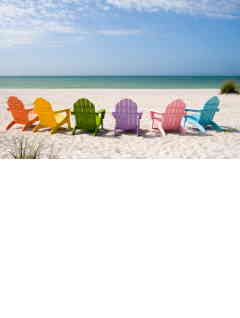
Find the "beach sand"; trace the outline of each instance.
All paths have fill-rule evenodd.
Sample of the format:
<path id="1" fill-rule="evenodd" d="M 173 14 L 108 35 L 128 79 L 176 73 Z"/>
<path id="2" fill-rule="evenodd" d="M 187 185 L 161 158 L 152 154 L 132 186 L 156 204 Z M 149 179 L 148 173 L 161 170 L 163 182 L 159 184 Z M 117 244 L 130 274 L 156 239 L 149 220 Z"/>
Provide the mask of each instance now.
<path id="1" fill-rule="evenodd" d="M 200 108 L 211 96 L 219 94 L 219 90 L 178 90 L 128 90 L 76 89 L 57 89 L 53 90 L 43 89 L 0 89 L 0 158 L 10 158 L 9 151 L 15 136 L 24 136 L 30 140 L 42 143 L 42 158 L 47 158 L 51 152 L 58 159 L 85 158 L 140 158 L 164 158 L 168 159 L 175 158 L 212 158 L 240 158 L 240 96 L 235 95 L 219 96 L 221 101 L 220 112 L 216 114 L 215 119 L 218 124 L 233 129 L 233 131 L 221 132 L 208 131 L 207 135 L 202 135 L 196 130 L 189 129 L 187 135 L 182 136 L 177 133 L 168 133 L 166 137 L 161 137 L 151 130 L 151 122 L 149 114 L 151 110 L 163 112 L 167 104 L 175 99 L 180 98 L 184 100 L 189 108 Z M 17 96 L 25 103 L 27 108 L 31 108 L 31 103 L 38 97 L 44 97 L 52 103 L 54 109 L 70 108 L 76 100 L 83 97 L 88 98 L 95 103 L 96 109 L 105 108 L 107 111 L 104 123 L 106 131 L 95 137 L 88 133 L 78 133 L 75 137 L 66 129 L 62 129 L 54 135 L 45 129 L 35 134 L 30 130 L 22 132 L 18 125 L 8 131 L 4 129 L 11 120 L 11 116 L 6 110 L 7 97 L 12 95 Z M 136 101 L 139 106 L 144 112 L 141 122 L 142 135 L 138 137 L 133 133 L 123 133 L 116 137 L 113 136 L 114 122 L 111 112 L 118 101 L 123 98 L 130 98 Z"/>

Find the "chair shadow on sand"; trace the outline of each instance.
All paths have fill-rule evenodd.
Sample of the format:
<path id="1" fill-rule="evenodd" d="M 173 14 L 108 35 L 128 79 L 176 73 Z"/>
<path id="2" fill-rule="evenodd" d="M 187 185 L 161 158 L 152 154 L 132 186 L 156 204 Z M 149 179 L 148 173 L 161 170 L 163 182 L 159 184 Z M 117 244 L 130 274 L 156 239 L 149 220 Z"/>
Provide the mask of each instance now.
<path id="1" fill-rule="evenodd" d="M 24 132 L 31 132 L 35 126 L 34 124 L 25 128 Z M 14 127 L 14 129 L 19 130 L 21 130 L 21 134 L 22 132 L 22 126 L 18 126 Z"/>
<path id="2" fill-rule="evenodd" d="M 224 130 L 220 131 L 217 131 L 210 127 L 206 129 L 207 134 L 201 134 L 197 128 L 191 128 L 191 131 L 189 131 L 188 130 L 187 135 L 197 136 L 199 135 L 206 136 L 213 136 L 209 133 L 212 132 L 216 132 L 217 134 L 228 133 L 240 133 L 240 131 L 239 129 L 228 126 L 222 126 L 220 127 Z M 193 132 L 197 131 L 196 132 L 196 133 Z"/>
<path id="3" fill-rule="evenodd" d="M 112 131 L 107 129 L 106 129 L 102 129 L 97 132 L 96 136 L 93 136 L 93 134 L 91 132 L 83 130 L 77 130 L 75 134 L 76 135 L 72 135 L 72 130 L 71 133 L 72 137 L 77 136 L 84 135 L 88 135 L 94 137 L 92 138 L 101 137 L 110 137 L 106 135 L 110 132 Z"/>
<path id="4" fill-rule="evenodd" d="M 138 137 L 136 136 L 134 131 L 125 131 L 123 132 L 119 131 L 115 137 L 114 134 L 114 130 L 110 129 L 101 129 L 96 136 L 91 137 L 101 137 L 108 138 L 117 139 L 123 135 L 132 136 L 138 138 L 152 139 L 157 138 L 165 138 L 160 135 L 157 131 L 153 131 L 150 129 L 140 129 L 140 133 Z M 189 130 L 184 134 L 179 134 L 179 132 L 170 132 L 166 135 L 177 135 L 181 137 L 205 137 L 214 136 L 210 133 L 215 130 L 210 128 L 205 131 L 208 133 L 202 134 L 199 130 L 195 128 L 191 128 L 191 130 Z M 220 126 L 225 130 L 221 132 L 218 132 L 219 134 L 224 133 L 240 133 L 240 129 L 235 128 L 228 126 Z M 55 135 L 60 134 L 68 136 L 72 136 L 72 131 L 65 127 L 61 127 Z M 75 136 L 86 135 L 91 135 L 91 133 L 87 131 L 82 131 L 77 131 Z M 43 126 L 37 133 L 43 133 L 50 132 L 49 128 Z M 31 132 L 35 126 L 34 124 L 26 128 L 26 132 Z M 22 130 L 21 126 L 14 128 L 17 130 Z"/>
<path id="5" fill-rule="evenodd" d="M 196 128 L 191 128 L 191 130 L 189 130 L 184 134 L 179 134 L 179 132 L 170 132 L 166 134 L 169 135 L 178 135 L 181 137 L 193 137 L 191 136 L 198 137 L 207 137 L 212 136 L 214 135 L 210 133 L 212 132 L 217 132 L 215 130 L 211 128 L 206 129 L 206 133 L 202 133 Z M 151 139 L 152 138 L 156 138 L 160 137 L 161 138 L 165 138 L 163 137 L 162 137 L 160 132 L 154 132 L 150 130 L 141 130 L 140 132 L 140 136 L 147 139 L 147 138 Z M 240 130 L 229 126 L 221 126 L 224 130 L 220 132 L 218 132 L 217 133 L 221 134 L 224 133 L 240 133 Z M 154 133 L 150 135 L 147 133 L 151 132 Z"/>
<path id="6" fill-rule="evenodd" d="M 203 137 L 212 136 L 211 134 L 207 133 L 204 134 L 198 131 L 194 132 L 192 131 L 188 131 L 184 134 L 179 134 L 179 132 L 171 131 L 170 132 L 166 132 L 166 137 L 170 135 L 182 137 L 193 137 L 191 136 L 199 137 Z M 160 132 L 156 131 L 149 130 L 145 130 L 143 134 L 141 135 L 143 138 L 150 139 L 159 138 L 163 139 L 166 138 L 162 136 Z M 147 133 L 151 132 L 151 135 L 147 134 Z"/>
<path id="7" fill-rule="evenodd" d="M 225 132 L 230 133 L 240 133 L 240 129 L 235 128 L 228 126 L 220 126 L 225 130 L 222 132 L 227 133 Z"/>

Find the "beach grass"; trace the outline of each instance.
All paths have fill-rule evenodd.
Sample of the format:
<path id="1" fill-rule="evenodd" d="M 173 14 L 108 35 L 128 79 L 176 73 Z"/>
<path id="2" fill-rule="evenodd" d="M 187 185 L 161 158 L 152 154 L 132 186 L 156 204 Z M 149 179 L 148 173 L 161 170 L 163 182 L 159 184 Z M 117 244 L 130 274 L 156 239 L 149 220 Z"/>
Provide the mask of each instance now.
<path id="1" fill-rule="evenodd" d="M 18 137 L 13 137 L 12 140 L 12 144 L 10 145 L 10 149 L 9 153 L 13 159 L 40 159 L 41 150 L 42 144 L 36 141 L 31 141 L 25 137 L 24 136 L 20 136 Z"/>
<path id="2" fill-rule="evenodd" d="M 237 87 L 237 83 L 235 81 L 231 80 L 229 81 L 227 81 L 222 84 L 221 89 L 221 94 L 239 94 L 240 92 L 240 88 Z"/>
<path id="3" fill-rule="evenodd" d="M 54 148 L 54 147 L 53 143 L 49 148 L 49 150 L 45 157 L 44 154 L 43 149 L 45 144 L 41 141 L 37 140 L 31 140 L 23 136 L 14 136 L 11 143 L 10 144 L 10 149 L 8 152 L 10 155 L 12 159 L 41 159 L 46 157 L 48 159 L 59 159 L 59 157 Z"/>

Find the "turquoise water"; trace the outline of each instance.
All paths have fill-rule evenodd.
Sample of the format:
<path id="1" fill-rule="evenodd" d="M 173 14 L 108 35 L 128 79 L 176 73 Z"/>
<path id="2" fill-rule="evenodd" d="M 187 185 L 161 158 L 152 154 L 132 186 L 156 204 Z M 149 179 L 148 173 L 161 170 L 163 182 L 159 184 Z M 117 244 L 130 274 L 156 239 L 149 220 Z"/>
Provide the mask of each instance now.
<path id="1" fill-rule="evenodd" d="M 96 88 L 107 89 L 210 89 L 219 88 L 224 81 L 232 79 L 240 83 L 240 76 L 207 76 L 209 77 L 201 76 L 193 76 L 195 77 L 187 76 L 61 76 L 57 77 L 51 76 L 32 77 L 28 76 L 20 77 L 0 77 L 0 88 L 38 88 L 63 89 L 67 88 L 71 89 L 75 88 L 92 89 Z"/>

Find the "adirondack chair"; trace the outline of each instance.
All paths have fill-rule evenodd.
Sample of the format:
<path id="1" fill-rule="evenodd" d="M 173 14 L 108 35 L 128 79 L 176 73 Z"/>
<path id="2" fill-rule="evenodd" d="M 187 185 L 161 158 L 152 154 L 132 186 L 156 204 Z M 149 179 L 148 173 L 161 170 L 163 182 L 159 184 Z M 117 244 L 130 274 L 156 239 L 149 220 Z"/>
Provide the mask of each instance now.
<path id="1" fill-rule="evenodd" d="M 210 127 L 217 131 L 223 131 L 224 129 L 214 122 L 213 119 L 215 115 L 215 113 L 219 111 L 218 105 L 219 107 L 220 102 L 219 98 L 215 96 L 208 100 L 202 109 L 186 109 L 186 111 L 190 113 L 194 113 L 194 115 L 192 114 L 188 114 L 185 116 L 185 120 L 184 124 L 185 128 L 189 123 L 199 129 L 202 133 L 206 133 L 206 129 Z"/>
<path id="2" fill-rule="evenodd" d="M 122 99 L 116 106 L 115 110 L 112 114 L 116 121 L 114 132 L 115 137 L 117 134 L 117 130 L 128 131 L 135 131 L 137 135 L 138 136 L 139 136 L 140 126 L 140 122 L 143 113 L 136 108 L 138 108 L 136 103 L 130 99 Z"/>
<path id="3" fill-rule="evenodd" d="M 53 111 L 50 103 L 44 99 L 42 98 L 38 98 L 33 103 L 35 112 L 39 117 L 40 122 L 39 123 L 33 130 L 33 132 L 37 132 L 41 127 L 46 127 L 51 128 L 51 134 L 52 134 L 56 133 L 59 128 L 64 125 L 67 124 L 69 129 L 71 129 L 71 113 L 70 109 L 65 109 L 57 111 Z"/>
<path id="4" fill-rule="evenodd" d="M 29 127 L 35 122 L 38 121 L 38 117 L 33 111 L 33 109 L 25 109 L 23 104 L 21 100 L 14 96 L 10 96 L 7 101 L 8 105 L 7 111 L 8 110 L 12 115 L 13 119 L 8 125 L 5 130 L 9 130 L 13 125 L 18 124 L 24 125 L 22 129 L 22 131 L 26 130 Z"/>
<path id="5" fill-rule="evenodd" d="M 166 135 L 165 131 L 178 131 L 182 134 L 184 134 L 185 130 L 182 126 L 182 121 L 184 117 L 186 114 L 185 109 L 186 105 L 185 104 L 182 100 L 179 99 L 174 101 L 166 107 L 166 111 L 164 113 L 150 112 L 150 114 L 152 121 L 152 129 L 159 131 L 162 135 L 162 137 Z"/>
<path id="6" fill-rule="evenodd" d="M 102 130 L 103 128 L 103 120 L 105 116 L 106 111 L 104 109 L 97 111 L 95 111 L 95 105 L 88 100 L 83 98 L 74 103 L 74 110 L 72 113 L 75 117 L 75 119 L 76 123 L 74 128 L 72 134 L 75 135 L 77 129 L 92 132 L 95 137 L 98 132 L 99 132 L 101 126 Z"/>

